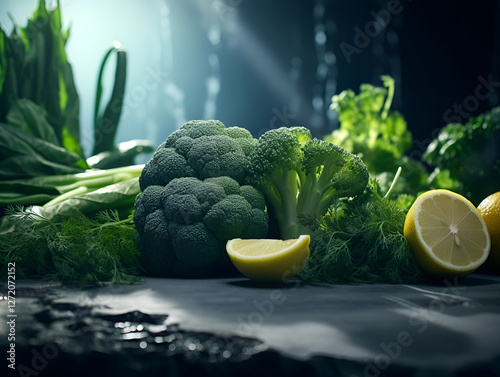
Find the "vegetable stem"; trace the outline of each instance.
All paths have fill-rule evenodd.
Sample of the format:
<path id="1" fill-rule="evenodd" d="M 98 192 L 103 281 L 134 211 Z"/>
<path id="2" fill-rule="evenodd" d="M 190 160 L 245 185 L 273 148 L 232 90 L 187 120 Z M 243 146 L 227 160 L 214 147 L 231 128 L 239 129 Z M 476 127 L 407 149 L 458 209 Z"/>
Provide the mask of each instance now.
<path id="1" fill-rule="evenodd" d="M 402 169 L 403 168 L 399 167 L 393 180 L 389 189 L 385 195 L 384 198 L 388 198 L 392 192 L 400 176 Z"/>
<path id="2" fill-rule="evenodd" d="M 381 77 L 384 83 L 384 86 L 386 86 L 388 91 L 387 94 L 386 100 L 384 106 L 381 116 L 381 117 L 384 121 L 387 117 L 393 100 L 395 90 L 394 85 L 394 79 L 391 77 L 386 75 Z"/>
<path id="3" fill-rule="evenodd" d="M 52 200 L 44 204 L 43 207 L 46 208 L 57 204 L 72 197 L 88 192 L 89 190 L 86 186 L 81 186 L 66 192 L 65 193 L 58 196 Z"/>

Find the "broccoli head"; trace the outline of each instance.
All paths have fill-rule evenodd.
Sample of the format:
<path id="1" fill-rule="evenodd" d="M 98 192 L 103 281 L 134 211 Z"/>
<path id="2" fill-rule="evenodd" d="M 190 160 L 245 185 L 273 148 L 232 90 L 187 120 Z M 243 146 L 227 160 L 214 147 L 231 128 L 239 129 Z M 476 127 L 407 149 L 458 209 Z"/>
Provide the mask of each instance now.
<path id="1" fill-rule="evenodd" d="M 269 211 L 276 220 L 281 238 L 287 239 L 296 238 L 302 234 L 309 234 L 310 230 L 303 226 L 299 220 L 300 216 L 306 216 L 318 218 L 324 215 L 332 203 L 334 196 L 341 197 L 352 197 L 361 193 L 367 187 L 369 175 L 366 167 L 359 157 L 332 143 L 312 138 L 310 131 L 303 127 L 283 127 L 265 132 L 259 139 L 258 143 L 250 155 L 250 164 L 247 182 L 263 191 L 265 197 L 270 205 Z"/>
<path id="2" fill-rule="evenodd" d="M 166 186 L 154 185 L 149 186 L 136 197 L 134 219 L 138 236 L 138 243 L 143 266 L 149 275 L 168 277 L 207 277 L 236 272 L 227 255 L 225 247 L 227 241 L 234 238 L 262 238 L 266 236 L 268 228 L 268 221 L 263 195 L 254 187 L 246 185 L 241 186 L 237 181 L 227 176 L 202 179 L 194 177 L 173 178 Z"/>
<path id="3" fill-rule="evenodd" d="M 226 128 L 224 124 L 215 120 L 194 120 L 186 123 L 173 133 L 158 147 L 153 156 L 146 164 L 140 177 L 140 187 L 142 192 L 147 187 L 153 185 L 166 186 L 173 178 L 188 177 L 195 177 L 202 180 L 206 178 L 224 176 L 231 177 L 242 185 L 249 165 L 249 155 L 258 141 L 247 130 L 240 127 L 230 127 Z"/>

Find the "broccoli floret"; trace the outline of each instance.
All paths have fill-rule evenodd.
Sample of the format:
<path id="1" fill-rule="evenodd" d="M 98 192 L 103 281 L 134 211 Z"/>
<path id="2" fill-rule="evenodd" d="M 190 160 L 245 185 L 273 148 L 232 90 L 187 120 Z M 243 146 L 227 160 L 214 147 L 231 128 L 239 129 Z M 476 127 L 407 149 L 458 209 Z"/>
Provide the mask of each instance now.
<path id="1" fill-rule="evenodd" d="M 265 209 L 263 195 L 253 187 L 240 185 L 233 179 L 229 177 L 208 178 L 202 181 L 194 177 L 173 178 L 164 187 L 156 185 L 147 187 L 136 199 L 134 218 L 138 235 L 138 243 L 143 265 L 147 273 L 154 276 L 197 277 L 205 277 L 235 272 L 225 250 L 226 241 L 235 238 L 262 238 L 266 236 L 268 228 L 268 218 Z"/>
<path id="2" fill-rule="evenodd" d="M 309 234 L 310 230 L 303 226 L 299 220 L 299 216 L 307 216 L 317 218 L 325 214 L 332 202 L 334 196 L 343 197 L 352 197 L 360 193 L 366 188 L 369 176 L 366 167 L 359 158 L 334 144 L 312 138 L 310 131 L 303 127 L 283 127 L 265 132 L 260 138 L 257 145 L 250 155 L 250 167 L 247 182 L 263 191 L 279 227 L 280 236 L 285 239 L 296 238 L 301 234 Z"/>
<path id="3" fill-rule="evenodd" d="M 160 196 L 163 190 L 163 186 L 154 185 L 146 188 L 143 192 L 139 193 L 136 199 L 135 213 L 137 216 L 137 220 L 134 225 L 142 232 L 144 229 L 146 217 L 148 214 L 152 213 L 161 207 L 161 203 Z"/>
<path id="4" fill-rule="evenodd" d="M 134 217 L 135 222 L 139 221 L 145 224 L 141 231 L 137 226 L 136 229 L 139 235 L 141 256 L 140 254 L 140 260 L 142 267 L 152 276 L 158 276 L 173 274 L 173 265 L 176 259 L 174 255 L 170 253 L 157 253 L 155 251 L 164 247 L 164 245 L 172 243 L 168 229 L 168 226 L 163 209 L 157 209 L 145 215 L 135 212 Z M 136 201 L 141 207 L 142 200 L 138 197 Z"/>
<path id="5" fill-rule="evenodd" d="M 223 176 L 219 177 L 209 178 L 205 179 L 205 183 L 213 183 L 223 188 L 226 195 L 237 194 L 241 193 L 240 192 L 240 185 L 233 179 L 229 177 L 225 176 Z"/>
<path id="6" fill-rule="evenodd" d="M 252 208 L 255 208 L 265 212 L 266 208 L 266 204 L 265 199 L 261 192 L 256 189 L 255 187 L 249 185 L 245 185 L 240 187 L 240 195 L 244 197 L 252 206 Z"/>
<path id="7" fill-rule="evenodd" d="M 363 192 L 367 185 L 369 177 L 369 174 L 366 167 L 361 159 L 335 144 L 317 139 L 313 139 L 305 144 L 303 151 L 303 169 L 306 175 L 305 181 L 301 188 L 297 206 L 299 213 L 313 215 L 317 217 L 324 215 L 332 203 L 333 196 L 342 197 L 353 197 Z M 304 194 L 304 188 L 307 190 Z"/>
<path id="8" fill-rule="evenodd" d="M 249 155 L 258 141 L 247 130 L 240 127 L 231 127 L 227 128 L 220 121 L 210 120 L 195 120 L 186 123 L 168 137 L 156 150 L 151 160 L 146 163 L 139 180 L 141 191 L 151 185 L 157 185 L 166 186 L 173 178 L 188 177 L 196 177 L 202 180 L 211 177 L 227 176 L 233 178 L 239 183 L 243 184 L 249 163 Z"/>

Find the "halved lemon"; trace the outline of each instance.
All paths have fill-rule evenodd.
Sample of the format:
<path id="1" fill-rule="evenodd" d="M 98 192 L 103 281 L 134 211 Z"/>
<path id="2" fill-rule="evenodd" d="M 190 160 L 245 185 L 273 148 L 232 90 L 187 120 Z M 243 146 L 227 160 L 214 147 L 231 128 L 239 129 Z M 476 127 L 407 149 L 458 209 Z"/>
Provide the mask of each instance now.
<path id="1" fill-rule="evenodd" d="M 474 271 L 487 259 L 491 244 L 490 237 L 485 223 L 472 203 L 462 196 L 447 190 L 431 190 L 418 197 L 410 209 L 405 219 L 404 234 L 408 241 L 419 265 L 429 276 L 442 278 L 456 276 L 464 276 Z"/>
<path id="2" fill-rule="evenodd" d="M 309 256 L 309 251 L 310 235 L 302 235 L 295 239 L 286 240 L 268 239 L 234 239 L 227 242 L 226 247 L 227 252 L 231 260 L 237 269 L 244 275 L 253 280 L 269 282 L 284 282 L 297 274 L 304 263 Z"/>

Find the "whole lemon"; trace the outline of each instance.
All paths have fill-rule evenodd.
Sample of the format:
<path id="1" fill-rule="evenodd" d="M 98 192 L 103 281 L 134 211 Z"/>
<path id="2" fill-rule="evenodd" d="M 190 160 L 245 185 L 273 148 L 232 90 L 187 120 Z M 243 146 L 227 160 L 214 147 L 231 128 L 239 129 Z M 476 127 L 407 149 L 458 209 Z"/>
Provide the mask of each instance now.
<path id="1" fill-rule="evenodd" d="M 490 267 L 500 274 L 500 191 L 487 197 L 481 202 L 477 208 L 487 227 L 490 234 L 491 242 L 491 247 L 490 254 L 485 264 L 486 267 Z"/>

